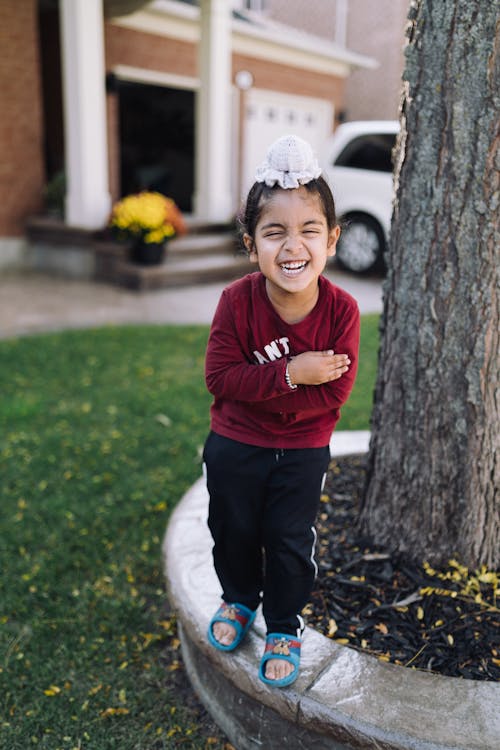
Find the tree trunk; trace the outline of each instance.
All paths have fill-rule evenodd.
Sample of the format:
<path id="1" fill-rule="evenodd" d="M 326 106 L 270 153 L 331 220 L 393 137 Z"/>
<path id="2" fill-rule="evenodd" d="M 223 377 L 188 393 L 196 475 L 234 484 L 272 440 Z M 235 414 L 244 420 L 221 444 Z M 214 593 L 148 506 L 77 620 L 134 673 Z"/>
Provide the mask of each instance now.
<path id="1" fill-rule="evenodd" d="M 361 528 L 375 541 L 406 553 L 414 559 L 442 563 L 455 556 L 468 566 L 500 567 L 499 448 L 500 404 L 499 381 L 499 255 L 500 79 L 498 2 L 461 0 L 414 0 L 410 7 L 400 134 L 397 150 L 394 208 L 381 329 L 382 338 L 372 426 L 367 486 L 360 520 Z"/>

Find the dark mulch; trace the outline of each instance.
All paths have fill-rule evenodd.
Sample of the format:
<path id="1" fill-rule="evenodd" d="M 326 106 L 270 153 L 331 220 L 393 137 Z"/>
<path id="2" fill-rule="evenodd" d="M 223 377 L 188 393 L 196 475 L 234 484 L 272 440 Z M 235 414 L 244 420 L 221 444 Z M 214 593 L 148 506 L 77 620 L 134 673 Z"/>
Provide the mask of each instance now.
<path id="1" fill-rule="evenodd" d="M 495 598 L 500 586 L 500 574 L 487 570 L 470 571 L 452 560 L 446 569 L 437 571 L 424 564 L 415 564 L 387 549 L 370 546 L 355 529 L 366 472 L 364 456 L 335 459 L 330 466 L 319 515 L 317 555 L 319 574 L 307 613 L 308 624 L 334 640 L 399 665 L 475 680 L 500 681 L 500 602 Z"/>

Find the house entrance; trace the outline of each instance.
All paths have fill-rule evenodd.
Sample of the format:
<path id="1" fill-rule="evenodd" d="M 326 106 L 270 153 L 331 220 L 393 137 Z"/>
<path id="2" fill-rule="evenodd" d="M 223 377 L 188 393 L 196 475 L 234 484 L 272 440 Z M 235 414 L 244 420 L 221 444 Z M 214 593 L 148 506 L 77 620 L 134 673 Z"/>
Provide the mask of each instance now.
<path id="1" fill-rule="evenodd" d="M 125 195 L 145 189 L 158 191 L 174 199 L 181 210 L 188 213 L 192 212 L 192 203 L 194 188 L 194 91 L 125 81 L 121 80 L 118 87 L 121 164 L 121 194 Z"/>

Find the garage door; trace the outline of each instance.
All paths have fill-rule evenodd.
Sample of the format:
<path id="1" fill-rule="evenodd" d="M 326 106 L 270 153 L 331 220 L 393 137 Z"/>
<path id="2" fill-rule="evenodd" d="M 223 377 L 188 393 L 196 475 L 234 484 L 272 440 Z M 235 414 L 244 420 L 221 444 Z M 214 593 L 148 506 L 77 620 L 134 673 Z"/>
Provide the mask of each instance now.
<path id="1" fill-rule="evenodd" d="M 256 167 L 264 160 L 268 146 L 281 135 L 294 134 L 300 136 L 309 142 L 317 154 L 322 153 L 326 139 L 332 132 L 334 108 L 332 103 L 321 99 L 298 96 L 293 96 L 266 90 L 249 89 L 246 94 L 245 120 L 243 134 L 242 195 L 245 196 L 249 188 L 253 184 Z"/>

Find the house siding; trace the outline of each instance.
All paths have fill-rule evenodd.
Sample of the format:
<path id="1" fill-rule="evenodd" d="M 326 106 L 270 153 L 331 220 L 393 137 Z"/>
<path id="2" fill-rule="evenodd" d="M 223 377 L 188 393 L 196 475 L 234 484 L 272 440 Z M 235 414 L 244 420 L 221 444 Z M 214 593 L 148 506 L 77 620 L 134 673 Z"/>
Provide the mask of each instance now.
<path id="1" fill-rule="evenodd" d="M 191 77 L 197 75 L 197 51 L 195 45 L 184 41 L 146 33 L 107 23 L 105 29 L 106 69 L 110 69 L 117 65 L 121 64 L 153 71 L 158 71 Z"/>
<path id="2" fill-rule="evenodd" d="M 406 18 L 409 6 L 408 0 L 379 0 L 375 3 L 368 3 L 364 0 L 350 0 L 347 30 L 347 43 L 350 49 L 375 58 L 380 63 L 376 70 L 357 70 L 353 71 L 346 85 L 345 106 L 347 120 L 397 119 L 402 90 L 402 76 L 404 65 L 404 54 Z"/>
<path id="3" fill-rule="evenodd" d="M 307 96 L 324 99 L 334 104 L 336 108 L 342 106 L 344 87 L 344 80 L 339 77 L 305 70 L 236 54 L 233 57 L 233 78 L 238 70 L 247 70 L 251 72 L 254 80 L 253 84 L 255 88 L 273 90 L 294 95 Z"/>
<path id="4" fill-rule="evenodd" d="M 24 233 L 24 217 L 41 209 L 44 180 L 42 113 L 36 0 L 2 0 L 0 7 L 0 48 L 2 52 L 0 71 L 0 237 L 21 237 Z"/>
<path id="5" fill-rule="evenodd" d="M 162 72 L 189 77 L 196 77 L 198 73 L 197 49 L 194 44 L 130 29 L 106 23 L 105 39 L 106 43 L 106 68 L 111 71 L 114 66 L 123 64 L 145 70 Z M 233 54 L 232 61 L 233 78 L 238 70 L 247 70 L 252 73 L 255 87 L 280 91 L 286 93 L 322 98 L 334 102 L 337 108 L 342 99 L 344 87 L 344 80 L 337 76 L 314 72 L 238 54 Z"/>

